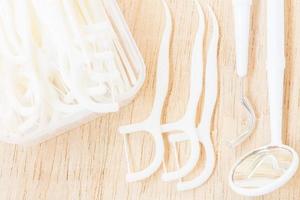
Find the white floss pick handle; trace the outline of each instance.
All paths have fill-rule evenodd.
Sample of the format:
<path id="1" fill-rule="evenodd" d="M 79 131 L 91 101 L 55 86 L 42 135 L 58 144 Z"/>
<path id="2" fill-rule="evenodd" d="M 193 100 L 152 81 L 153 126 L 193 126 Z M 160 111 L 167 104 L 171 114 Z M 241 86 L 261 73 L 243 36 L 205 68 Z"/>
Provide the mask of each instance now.
<path id="1" fill-rule="evenodd" d="M 197 130 L 198 140 L 203 146 L 205 153 L 205 162 L 204 167 L 198 176 L 188 181 L 183 181 L 181 178 L 176 188 L 180 191 L 184 191 L 194 189 L 202 185 L 209 179 L 213 172 L 215 167 L 215 161 L 216 157 L 215 155 L 214 148 L 211 137 L 211 127 L 218 94 L 218 50 L 219 32 L 219 28 L 217 19 L 211 7 L 207 5 L 209 16 L 212 22 L 212 34 L 207 54 L 207 59 L 205 77 L 205 93 L 204 102 L 201 121 L 199 125 Z M 172 139 L 179 143 L 190 139 L 184 135 L 175 135 Z"/>
<path id="2" fill-rule="evenodd" d="M 115 101 L 116 97 L 116 93 L 115 89 L 113 85 L 114 80 L 121 79 L 116 68 L 115 59 L 112 51 L 106 48 L 105 46 L 113 46 L 113 44 L 109 42 L 110 38 L 107 33 L 105 37 L 108 37 L 108 41 L 103 42 L 109 44 L 104 45 L 104 49 L 96 43 L 101 37 L 96 37 L 103 35 L 103 31 L 105 33 L 109 27 L 104 22 L 94 25 L 86 9 L 81 8 L 85 18 L 83 20 L 90 26 L 94 27 L 94 29 L 90 28 L 89 32 L 91 32 L 86 41 L 81 38 L 86 38 L 86 36 L 80 34 L 75 37 L 80 38 L 82 40 L 78 42 L 81 49 L 81 54 L 84 55 L 82 62 L 82 66 L 78 65 L 78 70 L 74 70 L 73 73 L 71 68 L 71 74 L 73 74 L 73 78 L 78 79 L 85 78 L 81 76 L 85 73 L 89 73 L 85 77 L 91 76 L 93 82 L 99 82 L 91 88 L 85 88 L 86 86 L 79 84 L 76 88 L 81 88 L 81 92 L 85 93 L 84 97 L 90 95 L 95 98 L 95 94 L 101 100 L 101 94 L 98 94 L 92 91 L 97 91 L 93 88 L 102 87 L 107 87 L 105 92 L 102 96 L 104 96 L 107 92 L 111 92 L 112 101 Z M 73 19 L 76 19 L 76 14 L 75 5 L 70 5 L 73 3 L 69 1 L 63 1 L 64 8 L 68 14 L 69 23 L 74 31 L 74 33 L 80 33 L 81 31 L 78 23 Z M 97 49 L 100 49 L 106 53 L 97 53 Z M 100 8 L 98 12 L 102 10 Z"/>
<path id="3" fill-rule="evenodd" d="M 2 70 L 6 75 L 3 79 L 4 85 L 4 89 L 2 94 L 7 107 L 7 112 L 9 113 L 6 118 L 2 119 L 7 122 L 6 127 L 1 134 L 9 134 L 9 137 L 13 138 L 15 133 L 23 133 L 28 131 L 39 125 L 39 122 L 43 121 L 41 117 L 42 94 L 39 85 L 37 74 L 30 60 L 30 57 L 32 52 L 27 41 L 31 41 L 30 35 L 28 32 L 28 19 L 27 6 L 21 3 L 17 5 L 13 4 L 13 2 L 1 2 L 1 7 L 7 11 L 0 15 L 2 23 L 1 39 L 3 48 L 1 48 L 2 58 Z M 12 10 L 14 6 L 18 9 L 18 6 L 25 6 L 23 12 L 17 12 L 14 16 Z M 21 23 L 23 24 L 15 28 L 12 24 Z M 15 19 L 21 16 L 22 20 L 17 20 Z"/>
<path id="4" fill-rule="evenodd" d="M 118 62 L 114 62 L 113 59 L 106 59 L 110 60 L 110 64 L 109 69 L 111 73 L 122 78 L 120 80 L 123 80 L 123 82 L 119 82 L 117 83 L 114 81 L 117 90 L 123 90 L 132 87 L 137 81 L 135 73 L 132 69 L 131 65 L 132 65 L 131 61 L 127 58 L 126 54 L 123 49 L 121 44 L 116 35 L 112 27 L 111 23 L 106 23 L 105 21 L 101 23 L 96 24 L 92 22 L 94 17 L 94 21 L 98 21 L 104 17 L 107 22 L 109 18 L 106 12 L 103 8 L 104 7 L 103 3 L 98 1 L 91 0 L 86 2 L 87 6 L 92 10 L 91 14 L 87 13 L 86 9 L 82 9 L 85 17 L 85 20 L 90 21 L 86 26 L 82 26 L 83 31 L 89 33 L 91 38 L 100 37 L 98 36 L 106 32 L 106 35 L 111 35 L 111 41 L 107 41 L 107 43 L 111 43 L 114 48 L 107 51 L 111 51 L 111 56 L 116 58 Z M 81 1 L 79 1 L 79 7 L 84 7 L 84 3 Z M 100 9 L 103 12 L 99 12 Z M 99 49 L 99 43 L 98 46 Z"/>
<path id="5" fill-rule="evenodd" d="M 161 128 L 161 116 L 164 104 L 164 102 L 168 92 L 169 78 L 169 51 L 172 32 L 172 19 L 170 11 L 167 4 L 165 0 L 161 0 L 163 5 L 166 19 L 165 20 L 165 27 L 160 47 L 157 65 L 156 80 L 156 90 L 153 107 L 151 113 L 146 120 L 140 123 L 120 127 L 119 132 L 124 136 L 124 140 L 125 150 L 128 166 L 128 173 L 126 178 L 128 182 L 132 182 L 139 181 L 145 179 L 149 177 L 157 171 L 161 165 L 164 155 L 164 145 L 162 133 Z M 129 134 L 135 133 L 136 132 L 146 132 L 150 134 L 153 138 L 155 143 L 155 156 L 151 164 L 146 168 L 140 171 L 136 172 L 132 172 L 130 165 L 130 161 L 128 153 L 128 142 L 127 138 Z"/>
<path id="6" fill-rule="evenodd" d="M 191 150 L 190 156 L 186 164 L 179 168 L 175 171 L 171 172 L 165 172 L 162 176 L 163 181 L 170 181 L 177 180 L 185 176 L 191 172 L 194 168 L 199 160 L 200 154 L 200 146 L 198 140 L 196 123 L 197 111 L 198 104 L 202 93 L 202 89 L 203 83 L 202 79 L 203 75 L 203 44 L 205 29 L 205 21 L 203 12 L 201 7 L 197 3 L 197 9 L 199 17 L 198 27 L 194 44 L 192 56 L 190 76 L 190 91 L 189 98 L 185 114 L 184 114 L 183 118 L 174 123 L 166 124 L 162 125 L 162 129 L 164 133 L 175 133 L 182 132 L 185 137 L 189 139 Z M 171 139 L 169 139 L 170 143 L 176 148 L 176 143 Z M 168 137 L 172 138 L 172 134 Z"/>
<path id="7" fill-rule="evenodd" d="M 76 45 L 80 47 L 81 50 L 74 56 L 78 59 L 77 55 L 81 55 L 81 62 L 85 67 L 78 66 L 76 70 L 70 70 L 73 68 L 67 67 L 63 71 L 68 80 L 84 78 L 83 74 L 88 73 L 88 77 L 91 77 L 91 84 L 98 82 L 98 86 L 89 87 L 89 88 L 81 84 L 74 86 L 76 94 L 84 93 L 90 95 L 93 99 L 97 99 L 103 102 L 127 98 L 133 94 L 136 90 L 136 83 L 140 84 L 140 79 L 138 83 L 132 64 L 128 59 L 124 50 L 110 23 L 105 11 L 99 2 L 92 1 L 88 1 L 84 4 L 88 6 L 91 12 L 86 13 L 84 5 L 79 3 L 79 9 L 82 9 L 84 14 L 84 19 L 78 20 L 86 22 L 80 25 L 77 19 L 78 15 L 74 10 L 75 4 L 65 0 L 61 6 L 67 13 L 65 20 L 70 24 L 69 28 L 75 35 Z M 101 93 L 95 93 L 96 89 L 101 89 L 104 93 L 101 97 Z M 95 49 L 100 49 L 101 53 L 91 53 Z M 79 98 L 87 102 L 89 99 L 82 99 L 87 95 L 81 95 Z M 111 95 L 111 100 L 109 100 L 108 91 Z M 72 74 L 72 76 L 68 78 L 67 74 Z M 102 89 L 106 87 L 106 92 Z M 101 12 L 103 16 L 99 16 Z M 74 83 L 78 83 L 81 81 L 77 81 Z M 92 20 L 92 15 L 95 16 Z M 103 38 L 107 38 L 104 41 Z M 79 91 L 78 88 L 82 88 Z"/>
<path id="8" fill-rule="evenodd" d="M 59 63 L 59 67 L 58 69 L 62 74 L 65 81 L 72 93 L 75 99 L 85 108 L 93 112 L 98 112 L 102 113 L 109 112 L 114 112 L 118 110 L 118 104 L 114 102 L 114 98 L 112 93 L 111 98 L 112 103 L 98 102 L 87 95 L 85 84 L 90 84 L 88 79 L 85 63 L 90 64 L 85 53 L 85 48 L 74 49 L 76 47 L 68 37 L 72 38 L 74 34 L 70 33 L 68 29 L 70 26 L 67 20 L 63 11 L 63 5 L 59 2 L 55 2 L 55 4 L 53 3 L 47 7 L 49 11 L 49 15 L 52 19 L 52 26 L 56 26 L 56 29 L 60 29 L 64 34 L 64 38 L 60 38 L 60 34 L 55 38 L 57 43 L 65 44 L 62 48 L 60 54 Z M 46 6 L 46 3 L 36 2 L 36 6 Z M 44 13 L 40 13 L 40 15 L 44 15 Z M 69 12 L 67 16 L 71 14 Z"/>

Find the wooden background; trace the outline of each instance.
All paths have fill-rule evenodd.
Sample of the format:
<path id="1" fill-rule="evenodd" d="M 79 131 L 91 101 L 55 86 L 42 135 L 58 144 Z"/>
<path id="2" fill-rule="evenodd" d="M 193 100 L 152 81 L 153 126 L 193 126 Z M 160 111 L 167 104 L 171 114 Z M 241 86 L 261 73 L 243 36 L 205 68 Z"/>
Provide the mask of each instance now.
<path id="1" fill-rule="evenodd" d="M 240 147 L 234 150 L 227 148 L 225 143 L 227 139 L 235 137 L 245 124 L 245 117 L 239 104 L 239 83 L 234 70 L 234 62 L 233 24 L 230 0 L 206 0 L 215 11 L 220 24 L 219 66 L 220 86 L 220 94 L 216 111 L 212 135 L 217 155 L 217 165 L 214 173 L 207 183 L 200 188 L 187 192 L 177 192 L 175 188 L 176 183 L 163 183 L 160 179 L 162 169 L 149 179 L 139 183 L 125 184 L 125 175 L 127 170 L 123 147 L 123 138 L 117 134 L 117 128 L 121 125 L 145 119 L 151 110 L 153 100 L 157 54 L 164 20 L 162 7 L 159 0 L 119 0 L 120 6 L 145 60 L 147 67 L 147 79 L 143 88 L 134 102 L 116 114 L 112 114 L 99 118 L 68 133 L 37 146 L 26 148 L 5 144 L 0 144 L 0 199 L 25 199 L 34 200 L 38 199 L 63 200 L 68 199 L 72 200 L 115 199 L 120 200 L 127 199 L 154 200 L 152 199 L 173 200 L 177 199 L 230 200 L 247 199 L 233 193 L 228 186 L 227 178 L 229 170 L 239 156 L 255 148 L 268 143 L 270 139 L 269 122 L 269 115 L 267 103 L 265 60 L 265 48 L 266 44 L 265 33 L 265 1 L 254 0 L 250 58 L 250 72 L 247 82 L 247 92 L 254 105 L 258 119 L 258 124 L 253 136 Z M 193 43 L 197 20 L 197 14 L 192 0 L 167 0 L 174 16 L 175 26 L 171 55 L 171 67 L 172 79 L 170 85 L 170 94 L 166 105 L 164 120 L 170 122 L 180 118 L 184 112 L 188 96 L 189 80 L 189 68 L 191 49 Z M 300 0 L 286 0 L 286 20 L 287 28 L 286 35 L 287 65 L 285 87 L 284 141 L 300 152 L 300 56 L 300 20 Z M 136 166 L 146 166 L 150 161 L 152 154 L 152 141 L 148 135 L 130 137 L 130 142 Z M 269 195 L 258 198 L 267 200 L 283 199 L 287 200 L 300 199 L 300 171 L 285 187 Z M 180 148 L 180 152 L 188 153 L 188 148 L 184 145 Z M 144 150 L 139 149 L 143 146 Z"/>

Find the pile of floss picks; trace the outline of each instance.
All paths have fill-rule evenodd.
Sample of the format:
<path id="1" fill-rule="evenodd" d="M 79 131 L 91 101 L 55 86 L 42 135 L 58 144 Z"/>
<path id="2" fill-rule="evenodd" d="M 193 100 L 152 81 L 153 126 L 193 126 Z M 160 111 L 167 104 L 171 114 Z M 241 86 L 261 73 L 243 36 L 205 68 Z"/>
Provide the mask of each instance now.
<path id="1" fill-rule="evenodd" d="M 145 78 L 145 65 L 120 11 L 115 1 L 85 0 L 76 0 L 72 1 L 64 0 L 29 0 L 19 1 L 14 0 L 10 1 L 0 1 L 0 73 L 4 75 L 0 80 L 0 124 L 1 128 L 0 141 L 17 144 L 27 144 L 44 140 L 80 121 L 85 120 L 97 114 L 109 113 L 118 111 L 120 107 L 131 101 L 140 88 Z"/>
<path id="2" fill-rule="evenodd" d="M 204 41 L 206 30 L 205 18 L 202 7 L 198 0 L 194 0 L 199 19 L 197 32 L 192 53 L 189 100 L 187 106 L 185 114 L 181 119 L 174 123 L 166 124 L 161 124 L 162 111 L 168 91 L 169 69 L 169 55 L 172 32 L 172 19 L 170 11 L 165 0 L 161 0 L 164 7 L 165 15 L 165 29 L 162 38 L 157 67 L 156 92 L 152 111 L 150 115 L 144 122 L 120 127 L 119 131 L 124 136 L 126 157 L 128 162 L 128 167 L 127 182 L 133 182 L 143 180 L 151 176 L 163 165 L 164 169 L 162 180 L 167 182 L 174 181 L 178 181 L 177 188 L 180 191 L 190 190 L 199 187 L 209 179 L 215 167 L 215 155 L 211 137 L 211 125 L 218 92 L 218 77 L 217 56 L 219 36 L 219 29 L 216 17 L 209 5 L 204 5 L 208 12 L 208 19 L 211 21 L 212 31 L 206 58 L 206 67 L 204 67 Z M 154 158 L 149 166 L 143 170 L 134 172 L 130 163 L 128 140 L 127 135 L 139 132 L 145 132 L 150 134 L 153 138 L 155 145 L 155 154 Z M 176 149 L 176 143 L 187 141 L 191 144 L 191 155 L 184 165 L 180 167 L 177 149 L 176 152 L 177 170 L 170 172 L 166 169 L 165 150 L 166 149 L 163 137 L 164 133 L 174 133 L 168 135 L 168 143 Z M 204 168 L 200 174 L 190 181 L 184 181 L 181 179 L 192 173 L 201 159 L 201 144 L 204 148 L 206 161 Z M 198 105 L 201 100 L 202 95 L 204 98 L 204 107 L 202 111 L 202 117 L 199 124 L 196 122 L 198 110 Z M 202 89 L 205 82 L 205 90 Z M 204 82 L 201 77 L 205 77 Z"/>

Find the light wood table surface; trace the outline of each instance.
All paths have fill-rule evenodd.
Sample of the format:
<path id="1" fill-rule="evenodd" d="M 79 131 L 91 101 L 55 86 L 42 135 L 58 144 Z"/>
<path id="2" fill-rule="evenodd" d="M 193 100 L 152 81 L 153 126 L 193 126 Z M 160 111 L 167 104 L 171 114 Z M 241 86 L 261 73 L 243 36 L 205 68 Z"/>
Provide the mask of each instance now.
<path id="1" fill-rule="evenodd" d="M 0 145 L 0 200 L 17 199 L 23 199 L 34 200 L 38 199 L 61 200 L 86 200 L 101 199 L 108 200 L 115 199 L 162 200 L 191 199 L 204 200 L 232 200 L 247 199 L 235 194 L 230 190 L 227 180 L 229 170 L 236 160 L 245 153 L 270 141 L 269 118 L 265 62 L 266 31 L 265 24 L 265 0 L 254 0 L 250 58 L 250 70 L 247 82 L 247 90 L 249 98 L 253 102 L 258 120 L 257 128 L 251 137 L 241 146 L 234 150 L 226 147 L 226 140 L 234 137 L 242 130 L 246 123 L 246 119 L 239 102 L 239 82 L 235 74 L 234 66 L 235 62 L 233 25 L 231 5 L 231 0 L 207 0 L 216 13 L 220 26 L 219 62 L 220 93 L 215 115 L 212 136 L 217 155 L 217 165 L 212 176 L 206 184 L 196 190 L 185 192 L 176 192 L 176 183 L 165 183 L 160 180 L 162 169 L 153 176 L 145 181 L 128 185 L 125 181 L 125 176 L 127 169 L 123 146 L 123 139 L 117 132 L 117 128 L 121 125 L 145 119 L 151 110 L 154 92 L 157 54 L 164 23 L 164 16 L 160 0 L 119 0 L 119 4 L 122 10 L 144 58 L 147 66 L 147 78 L 143 88 L 133 103 L 122 109 L 119 113 L 107 115 L 42 144 L 27 148 L 4 144 Z M 169 122 L 179 119 L 184 112 L 188 97 L 190 57 L 197 23 L 197 14 L 192 0 L 168 0 L 175 21 L 174 34 L 171 52 L 171 78 L 169 96 L 166 103 L 163 120 Z M 285 86 L 284 141 L 300 153 L 300 29 L 300 0 L 286 0 L 286 47 L 287 65 Z M 154 155 L 151 137 L 146 135 L 140 136 L 135 135 L 129 138 L 135 166 L 146 166 Z M 300 199 L 300 170 L 295 177 L 284 187 L 269 195 L 256 199 L 273 200 L 295 200 Z M 182 144 L 179 149 L 185 155 L 189 154 L 188 145 Z M 175 168 L 171 162 L 169 169 Z"/>

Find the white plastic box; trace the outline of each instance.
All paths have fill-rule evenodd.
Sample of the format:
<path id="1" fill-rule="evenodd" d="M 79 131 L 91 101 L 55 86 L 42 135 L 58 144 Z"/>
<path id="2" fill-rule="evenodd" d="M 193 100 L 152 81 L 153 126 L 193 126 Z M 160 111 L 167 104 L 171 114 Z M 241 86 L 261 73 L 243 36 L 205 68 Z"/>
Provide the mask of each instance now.
<path id="1" fill-rule="evenodd" d="M 107 14 L 115 32 L 116 32 L 120 42 L 126 54 L 127 58 L 131 63 L 133 67 L 132 69 L 137 77 L 135 84 L 125 96 L 119 97 L 116 101 L 121 107 L 131 102 L 141 87 L 145 79 L 145 72 L 146 68 L 142 57 L 131 34 L 122 14 L 118 6 L 117 1 L 113 0 L 104 0 L 103 3 Z M 39 143 L 63 133 L 67 131 L 100 115 L 103 115 L 103 113 L 93 113 L 83 108 L 82 110 L 74 114 L 67 116 L 65 116 L 54 122 L 52 122 L 45 126 L 41 127 L 34 131 L 27 132 L 21 133 L 14 133 L 14 134 L 2 132 L 0 126 L 0 141 L 8 143 L 24 145 L 29 145 Z"/>

